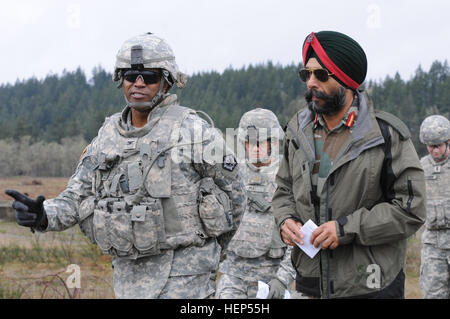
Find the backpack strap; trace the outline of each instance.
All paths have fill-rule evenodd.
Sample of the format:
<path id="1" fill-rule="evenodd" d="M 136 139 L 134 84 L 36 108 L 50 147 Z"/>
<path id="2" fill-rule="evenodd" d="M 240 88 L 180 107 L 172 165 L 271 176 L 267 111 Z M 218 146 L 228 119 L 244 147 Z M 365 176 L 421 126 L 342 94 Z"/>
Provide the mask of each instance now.
<path id="1" fill-rule="evenodd" d="M 375 111 L 375 115 L 378 122 L 380 125 L 380 120 L 384 122 L 392 127 L 399 133 L 402 140 L 406 140 L 410 138 L 411 136 L 410 132 L 408 128 L 405 123 L 395 116 L 387 112 L 376 110 Z M 384 134 L 383 137 L 385 137 Z M 382 132 L 383 134 L 383 129 Z"/>
<path id="2" fill-rule="evenodd" d="M 391 150 L 392 142 L 392 138 L 391 134 L 389 130 L 390 123 L 397 118 L 383 111 L 380 117 L 378 116 L 380 113 L 376 112 L 375 115 L 383 137 L 385 142 L 382 146 L 383 147 L 384 157 L 380 181 L 382 188 L 383 196 L 386 201 L 392 201 L 395 197 L 394 185 L 396 178 L 392 168 L 392 155 Z M 409 133 L 409 131 L 405 124 L 399 120 L 398 121 L 406 127 L 406 131 L 401 127 L 404 133 Z M 397 130 L 399 132 L 402 139 L 406 139 L 408 138 L 406 134 L 402 134 L 401 132 Z M 399 123 L 395 121 L 396 125 Z M 384 120 L 388 118 L 388 121 Z"/>

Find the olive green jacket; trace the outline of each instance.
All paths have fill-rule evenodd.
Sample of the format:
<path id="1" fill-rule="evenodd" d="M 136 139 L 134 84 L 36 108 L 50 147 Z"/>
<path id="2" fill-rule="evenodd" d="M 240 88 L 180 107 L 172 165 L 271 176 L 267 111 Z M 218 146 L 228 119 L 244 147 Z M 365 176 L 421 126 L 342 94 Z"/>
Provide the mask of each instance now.
<path id="1" fill-rule="evenodd" d="M 351 130 L 351 135 L 337 156 L 330 171 L 320 196 L 320 205 L 317 201 L 315 208 L 311 194 L 311 171 L 315 158 L 313 136 L 313 125 L 314 115 L 308 108 L 298 112 L 289 122 L 284 142 L 284 154 L 276 180 L 278 187 L 274 195 L 273 204 L 276 221 L 279 226 L 288 218 L 298 219 L 303 225 L 310 219 L 318 225 L 335 220 L 339 246 L 333 250 L 321 250 L 312 260 L 296 246 L 292 253 L 292 261 L 298 273 L 304 277 L 320 277 L 321 298 L 334 298 L 358 296 L 374 293 L 388 286 L 405 266 L 407 238 L 416 232 L 425 221 L 425 187 L 424 174 L 418 157 L 405 124 L 391 114 L 383 112 L 375 112 L 371 103 L 366 96 L 358 92 L 360 103 L 358 118 Z"/>

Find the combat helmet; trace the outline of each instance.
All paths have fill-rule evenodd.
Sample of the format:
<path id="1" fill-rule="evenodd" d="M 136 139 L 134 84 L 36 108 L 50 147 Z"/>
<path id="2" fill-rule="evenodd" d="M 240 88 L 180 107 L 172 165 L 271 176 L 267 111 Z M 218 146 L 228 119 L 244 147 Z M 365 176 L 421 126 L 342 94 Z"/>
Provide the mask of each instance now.
<path id="1" fill-rule="evenodd" d="M 171 48 L 165 40 L 151 33 L 146 33 L 131 38 L 125 41 L 117 53 L 113 77 L 113 81 L 119 82 L 118 87 L 123 84 L 123 72 L 128 69 L 133 69 L 140 70 L 146 68 L 156 68 L 162 70 L 162 79 L 159 91 L 151 102 L 139 103 L 139 106 L 150 109 L 158 103 L 164 95 L 162 91 L 165 80 L 168 84 L 169 89 L 175 84 L 180 88 L 185 87 L 187 80 L 186 75 L 180 72 L 175 60 L 175 56 Z M 137 106 L 127 101 L 127 104 L 133 107 Z"/>
<path id="2" fill-rule="evenodd" d="M 271 145 L 269 156 L 273 148 L 273 144 L 274 140 L 282 140 L 284 137 L 284 133 L 275 114 L 270 110 L 261 108 L 257 108 L 245 113 L 240 119 L 238 131 L 238 141 L 243 144 L 247 142 L 253 143 L 265 141 L 270 139 Z"/>
<path id="3" fill-rule="evenodd" d="M 424 119 L 420 127 L 420 132 L 419 136 L 421 143 L 429 145 L 438 145 L 442 143 L 447 142 L 450 138 L 450 121 L 443 116 L 439 115 L 432 115 Z"/>

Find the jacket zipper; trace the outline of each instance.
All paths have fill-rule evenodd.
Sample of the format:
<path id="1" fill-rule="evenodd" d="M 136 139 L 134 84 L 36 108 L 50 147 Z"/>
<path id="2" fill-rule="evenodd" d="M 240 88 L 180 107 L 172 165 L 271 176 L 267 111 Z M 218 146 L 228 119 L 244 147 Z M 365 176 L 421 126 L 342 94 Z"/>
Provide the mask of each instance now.
<path id="1" fill-rule="evenodd" d="M 330 277 L 330 250 L 328 249 L 326 253 L 327 263 L 327 299 L 330 299 L 331 282 Z M 329 216 L 329 206 L 328 208 L 329 200 L 329 194 L 330 180 L 328 177 L 327 182 L 326 200 L 325 207 L 325 222 L 328 222 L 331 216 Z"/>

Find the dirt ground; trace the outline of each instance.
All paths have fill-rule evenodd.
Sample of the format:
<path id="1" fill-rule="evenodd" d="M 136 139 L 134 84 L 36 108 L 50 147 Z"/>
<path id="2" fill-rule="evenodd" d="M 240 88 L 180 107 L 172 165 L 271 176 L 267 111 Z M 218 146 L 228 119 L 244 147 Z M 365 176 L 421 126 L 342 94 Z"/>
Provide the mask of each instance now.
<path id="1" fill-rule="evenodd" d="M 12 178 L 0 178 L 0 200 L 13 200 L 9 196 L 4 193 L 4 189 L 15 189 L 21 192 L 29 194 L 29 196 L 34 198 L 40 195 L 44 195 L 47 199 L 55 197 L 62 191 L 66 188 L 68 180 L 67 178 L 44 178 L 22 177 L 16 177 Z"/>
<path id="2" fill-rule="evenodd" d="M 111 257 L 103 255 L 98 247 L 90 243 L 83 235 L 77 226 L 59 233 L 32 234 L 27 228 L 19 226 L 14 222 L 0 221 L 0 298 L 77 298 L 96 299 L 113 298 Z M 42 178 L 18 177 L 0 179 L 0 200 L 11 200 L 8 196 L 4 194 L 4 190 L 8 188 L 28 193 L 32 198 L 42 194 L 47 198 L 56 197 L 67 185 L 67 178 Z M 420 252 L 421 248 L 420 236 L 421 230 L 416 234 L 408 239 L 408 246 L 406 266 L 405 270 L 406 275 L 405 298 L 410 299 L 424 298 L 419 285 Z M 69 277 L 74 273 L 67 268 L 73 264 L 78 265 L 80 269 L 81 281 L 80 289 L 70 287 Z"/>

